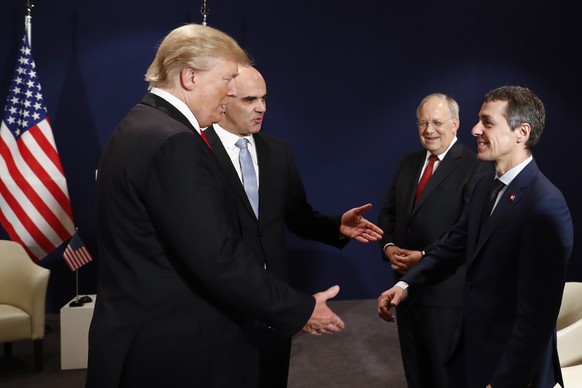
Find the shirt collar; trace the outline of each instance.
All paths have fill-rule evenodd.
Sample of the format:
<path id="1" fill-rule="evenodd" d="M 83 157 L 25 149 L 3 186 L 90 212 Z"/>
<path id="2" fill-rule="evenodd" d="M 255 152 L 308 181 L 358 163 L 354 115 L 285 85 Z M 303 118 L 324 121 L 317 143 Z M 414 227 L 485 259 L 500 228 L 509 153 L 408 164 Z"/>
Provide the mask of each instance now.
<path id="1" fill-rule="evenodd" d="M 182 113 L 200 134 L 200 126 L 196 118 L 192 112 L 184 102 L 170 93 L 161 89 L 152 86 L 150 92 L 162 98 L 172 105 Z"/>
<path id="2" fill-rule="evenodd" d="M 511 183 L 520 172 L 533 160 L 533 156 L 531 154 L 529 157 L 519 164 L 515 166 L 509 170 L 504 174 L 501 177 L 496 174 L 496 178 L 497 178 L 507 186 Z"/>
<path id="3" fill-rule="evenodd" d="M 235 143 L 242 137 L 233 133 L 228 131 L 223 128 L 218 124 L 214 124 L 213 127 L 216 133 L 220 139 L 224 146 L 232 149 L 236 147 Z M 252 135 L 242 136 L 249 141 L 251 147 L 255 147 L 255 141 Z"/>
<path id="4" fill-rule="evenodd" d="M 443 160 L 448 152 L 456 142 L 457 141 L 457 137 L 455 136 L 451 142 L 448 148 L 442 153 L 438 155 L 436 155 L 438 159 L 439 162 Z M 425 157 L 425 162 L 429 157 L 431 155 L 432 155 L 427 149 Z"/>

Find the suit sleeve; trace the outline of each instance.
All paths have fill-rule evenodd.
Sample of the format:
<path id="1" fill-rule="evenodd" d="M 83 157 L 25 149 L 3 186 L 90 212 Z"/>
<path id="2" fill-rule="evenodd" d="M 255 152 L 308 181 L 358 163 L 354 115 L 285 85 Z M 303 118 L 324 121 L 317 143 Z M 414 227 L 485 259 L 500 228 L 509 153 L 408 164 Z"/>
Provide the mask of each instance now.
<path id="1" fill-rule="evenodd" d="M 388 243 L 395 243 L 396 213 L 396 189 L 398 176 L 403 167 L 401 165 L 398 170 L 397 174 L 393 180 L 385 197 L 382 207 L 379 211 L 378 222 L 378 226 L 385 232 L 379 242 L 381 253 L 381 258 L 386 261 L 388 260 L 384 253 L 384 246 Z"/>

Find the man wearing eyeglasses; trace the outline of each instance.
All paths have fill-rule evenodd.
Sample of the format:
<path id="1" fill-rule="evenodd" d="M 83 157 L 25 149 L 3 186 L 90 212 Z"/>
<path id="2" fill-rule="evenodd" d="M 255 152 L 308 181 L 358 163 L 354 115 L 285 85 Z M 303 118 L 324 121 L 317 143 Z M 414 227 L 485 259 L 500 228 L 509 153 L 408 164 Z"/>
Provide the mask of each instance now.
<path id="1" fill-rule="evenodd" d="M 447 233 L 457 220 L 472 191 L 472 177 L 491 166 L 481 164 L 477 159 L 475 153 L 459 141 L 456 136 L 460 124 L 458 103 L 452 98 L 440 93 L 433 93 L 423 98 L 417 109 L 417 125 L 422 149 L 403 158 L 379 214 L 378 226 L 385 231 L 380 244 L 383 259 L 390 262 L 396 281 L 422 259 L 423 255 L 434 247 L 438 239 Z M 402 360 L 409 388 L 447 388 L 446 370 L 443 366 L 448 343 L 456 323 L 458 307 L 460 308 L 464 274 L 461 267 L 453 276 L 415 289 L 406 302 L 397 307 L 397 320 Z"/>

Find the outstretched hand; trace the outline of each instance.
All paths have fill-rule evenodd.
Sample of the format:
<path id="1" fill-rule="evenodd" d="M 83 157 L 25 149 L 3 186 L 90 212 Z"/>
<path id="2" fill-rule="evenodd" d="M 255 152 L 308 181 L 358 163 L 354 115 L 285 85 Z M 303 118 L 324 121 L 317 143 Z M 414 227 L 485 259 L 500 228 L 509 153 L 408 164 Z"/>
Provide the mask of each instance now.
<path id="1" fill-rule="evenodd" d="M 327 290 L 313 295 L 316 301 L 314 310 L 309 320 L 302 330 L 313 335 L 331 334 L 339 332 L 344 328 L 345 324 L 327 305 L 327 300 L 336 296 L 341 288 L 338 285 L 334 285 Z"/>
<path id="2" fill-rule="evenodd" d="M 349 238 L 354 239 L 362 243 L 374 242 L 380 240 L 383 234 L 383 230 L 371 222 L 365 219 L 361 214 L 372 208 L 372 204 L 368 202 L 368 204 L 351 209 L 344 213 L 341 218 L 340 233 L 342 235 Z"/>
<path id="3" fill-rule="evenodd" d="M 391 308 L 396 306 L 405 299 L 406 299 L 407 293 L 403 288 L 397 286 L 393 286 L 392 288 L 384 292 L 378 297 L 377 310 L 379 317 L 388 322 L 394 322 L 396 318 L 395 314 L 391 310 Z"/>

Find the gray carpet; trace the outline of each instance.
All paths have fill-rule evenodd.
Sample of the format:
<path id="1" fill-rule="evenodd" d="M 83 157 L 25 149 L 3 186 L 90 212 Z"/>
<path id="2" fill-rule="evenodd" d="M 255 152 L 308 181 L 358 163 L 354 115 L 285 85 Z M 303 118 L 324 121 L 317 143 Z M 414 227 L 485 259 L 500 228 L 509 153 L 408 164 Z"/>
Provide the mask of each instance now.
<path id="1" fill-rule="evenodd" d="M 331 301 L 330 306 L 345 320 L 346 328 L 340 333 L 335 335 L 315 337 L 305 334 L 299 334 L 293 339 L 292 355 L 288 388 L 313 388 L 317 387 L 350 388 L 402 388 L 406 387 L 400 359 L 396 327 L 379 319 L 376 314 L 376 299 L 372 300 Z M 38 374 L 34 370 L 31 341 L 20 341 L 13 344 L 13 358 L 8 359 L 0 356 L 0 388 L 84 388 L 85 370 L 60 370 L 60 339 L 59 314 L 47 316 L 47 332 L 44 342 L 44 370 Z"/>
<path id="2" fill-rule="evenodd" d="M 293 341 L 288 388 L 310 388 L 323 387 L 346 388 L 406 388 L 406 383 L 402 366 L 396 324 L 387 323 L 379 318 L 376 313 L 376 299 L 371 300 L 331 301 L 330 306 L 344 321 L 346 326 L 342 332 L 333 335 L 316 337 L 304 333 L 296 335 Z"/>
<path id="3" fill-rule="evenodd" d="M 59 314 L 49 314 L 46 318 L 46 331 L 43 346 L 43 359 L 44 367 L 42 372 L 35 372 L 33 357 L 33 348 L 32 341 L 18 341 L 13 343 L 13 353 L 11 358 L 0 357 L 0 388 L 83 388 L 85 379 L 85 370 L 61 370 L 60 349 L 60 319 Z M 0 350 L 0 354 L 4 354 Z"/>

